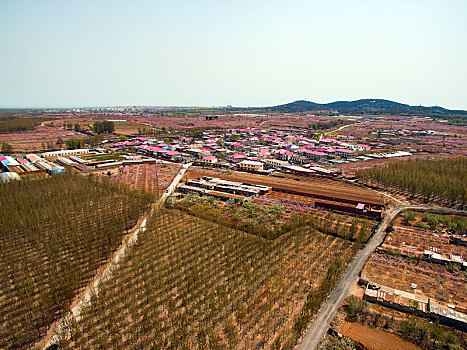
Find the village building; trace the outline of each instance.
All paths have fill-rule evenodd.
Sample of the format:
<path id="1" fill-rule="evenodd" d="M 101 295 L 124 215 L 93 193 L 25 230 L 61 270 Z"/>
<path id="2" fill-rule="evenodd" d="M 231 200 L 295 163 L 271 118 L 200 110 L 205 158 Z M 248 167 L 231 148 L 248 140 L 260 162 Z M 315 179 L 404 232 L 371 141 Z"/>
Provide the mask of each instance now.
<path id="1" fill-rule="evenodd" d="M 237 164 L 238 168 L 238 169 L 248 171 L 259 171 L 263 170 L 263 163 L 258 161 L 244 160 Z"/>

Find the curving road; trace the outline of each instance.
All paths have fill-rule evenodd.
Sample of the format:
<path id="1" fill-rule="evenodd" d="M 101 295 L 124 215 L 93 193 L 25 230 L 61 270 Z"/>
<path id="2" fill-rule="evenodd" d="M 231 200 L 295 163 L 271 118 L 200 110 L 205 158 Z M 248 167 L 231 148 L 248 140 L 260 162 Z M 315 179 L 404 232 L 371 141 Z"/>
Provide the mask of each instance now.
<path id="1" fill-rule="evenodd" d="M 467 216 L 467 211 L 458 210 L 447 208 L 424 206 L 405 205 L 386 212 L 374 235 L 361 251 L 353 259 L 344 275 L 336 286 L 327 300 L 313 320 L 313 322 L 296 348 L 298 350 L 314 350 L 318 344 L 324 337 L 335 314 L 343 300 L 349 293 L 350 288 L 358 279 L 359 274 L 367 260 L 373 252 L 384 240 L 386 229 L 391 223 L 402 211 L 411 209 L 428 211 L 432 212 L 450 214 L 455 214 Z"/>

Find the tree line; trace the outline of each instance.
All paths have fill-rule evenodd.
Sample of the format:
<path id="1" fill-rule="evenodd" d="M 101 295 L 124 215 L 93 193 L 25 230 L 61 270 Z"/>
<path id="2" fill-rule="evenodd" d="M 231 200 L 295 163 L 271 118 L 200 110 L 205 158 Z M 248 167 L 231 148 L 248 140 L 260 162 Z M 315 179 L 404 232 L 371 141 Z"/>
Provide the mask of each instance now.
<path id="1" fill-rule="evenodd" d="M 407 192 L 412 198 L 418 196 L 422 198 L 424 202 L 444 200 L 449 205 L 464 208 L 467 197 L 467 182 L 464 180 L 467 173 L 467 157 L 461 156 L 459 157 L 437 159 L 411 159 L 403 161 L 399 161 L 383 166 L 378 166 L 368 169 L 360 170 L 356 172 L 356 176 L 366 182 L 373 181 L 380 185 L 400 189 Z"/>
<path id="2" fill-rule="evenodd" d="M 114 122 L 108 121 L 97 121 L 93 123 L 93 131 L 98 134 L 105 133 L 113 133 L 115 129 L 115 127 Z"/>
<path id="3" fill-rule="evenodd" d="M 32 118 L 10 117 L 0 117 L 0 133 L 8 133 L 19 132 L 29 130 L 33 130 L 36 126 L 40 125 L 43 119 L 39 118 Z"/>

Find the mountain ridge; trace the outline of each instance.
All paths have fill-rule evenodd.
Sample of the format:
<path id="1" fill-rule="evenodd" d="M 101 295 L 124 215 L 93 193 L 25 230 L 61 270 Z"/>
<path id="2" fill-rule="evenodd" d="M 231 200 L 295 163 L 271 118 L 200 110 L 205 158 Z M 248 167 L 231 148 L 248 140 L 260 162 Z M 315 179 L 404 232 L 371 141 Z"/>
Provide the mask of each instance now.
<path id="1" fill-rule="evenodd" d="M 265 109 L 272 111 L 276 111 L 288 113 L 298 112 L 319 111 L 326 111 L 342 113 L 359 114 L 396 114 L 419 115 L 467 115 L 467 111 L 461 110 L 452 110 L 437 106 L 426 107 L 424 106 L 412 106 L 405 104 L 384 99 L 361 99 L 352 101 L 338 101 L 322 104 L 304 100 L 300 100 L 276 106 L 268 107 Z"/>

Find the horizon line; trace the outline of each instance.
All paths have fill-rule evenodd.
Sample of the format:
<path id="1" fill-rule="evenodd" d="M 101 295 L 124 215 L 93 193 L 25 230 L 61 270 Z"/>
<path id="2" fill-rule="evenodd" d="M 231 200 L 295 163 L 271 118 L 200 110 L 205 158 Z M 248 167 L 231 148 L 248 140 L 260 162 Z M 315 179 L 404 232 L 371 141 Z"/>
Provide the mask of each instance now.
<path id="1" fill-rule="evenodd" d="M 230 104 L 220 105 L 166 105 L 143 105 L 145 104 L 137 105 L 107 105 L 79 106 L 78 105 L 72 106 L 29 106 L 24 107 L 12 106 L 0 106 L 0 110 L 18 109 L 19 110 L 31 110 L 54 109 L 60 110 L 67 109 L 91 109 L 100 108 L 104 109 L 113 108 L 180 108 L 184 109 L 195 108 L 206 108 L 210 109 L 227 108 L 235 109 L 238 108 L 262 108 L 275 107 L 296 102 L 303 101 L 324 105 L 337 102 L 353 102 L 361 100 L 383 100 L 391 102 L 403 104 L 412 107 L 424 107 L 429 108 L 438 107 L 453 111 L 459 110 L 460 111 L 467 111 L 467 106 L 465 109 L 461 107 L 451 107 L 449 108 L 438 105 L 439 104 L 429 106 L 420 104 L 412 104 L 400 102 L 383 98 L 363 98 L 348 100 L 333 100 L 330 102 L 317 102 L 309 100 L 305 98 L 306 99 L 299 99 L 289 102 L 272 105 L 241 106 L 235 106 Z"/>

